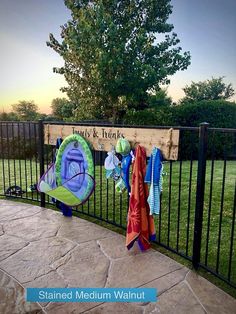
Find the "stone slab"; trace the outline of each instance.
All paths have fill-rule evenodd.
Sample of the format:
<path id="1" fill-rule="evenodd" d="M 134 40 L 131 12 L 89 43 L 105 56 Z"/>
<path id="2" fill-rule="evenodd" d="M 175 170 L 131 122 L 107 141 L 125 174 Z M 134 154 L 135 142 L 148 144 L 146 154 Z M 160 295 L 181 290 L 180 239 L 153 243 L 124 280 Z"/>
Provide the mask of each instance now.
<path id="1" fill-rule="evenodd" d="M 59 288 L 57 287 L 63 288 L 67 287 L 67 285 L 63 279 L 57 272 L 56 270 L 51 270 L 50 272 L 35 279 L 31 281 L 24 283 L 24 286 L 25 288 L 29 287 L 36 288 L 42 288 L 40 287 L 48 288 L 52 287 L 53 288 Z"/>
<path id="2" fill-rule="evenodd" d="M 0 222 L 7 220 L 10 220 L 19 213 L 23 211 L 28 209 L 28 207 L 23 205 L 19 206 L 21 205 L 13 206 L 15 205 L 2 205 L 0 202 Z"/>
<path id="3" fill-rule="evenodd" d="M 4 223 L 4 229 L 6 234 L 16 236 L 28 241 L 35 241 L 44 238 L 52 237 L 56 235 L 59 229 L 60 225 L 60 224 L 50 220 L 44 218 L 37 215 L 31 217 L 16 219 L 18 220 L 7 221 L 9 222 Z"/>
<path id="4" fill-rule="evenodd" d="M 66 284 L 70 287 L 104 287 L 107 279 L 107 276 L 110 263 L 108 258 L 102 253 L 95 241 L 89 242 L 78 245 L 75 249 L 65 256 L 55 262 L 51 265 L 52 268 L 57 269 L 57 273 L 63 278 Z"/>
<path id="5" fill-rule="evenodd" d="M 201 314 L 206 313 L 203 308 L 197 300 L 184 282 L 182 282 L 177 285 L 163 293 L 159 298 L 158 302 L 154 303 L 149 303 L 144 309 L 144 313 L 150 313 L 157 314 L 155 313 L 172 314 Z M 216 312 L 219 313 L 221 312 Z"/>
<path id="6" fill-rule="evenodd" d="M 42 208 L 40 212 L 40 213 L 37 214 L 37 216 L 44 220 L 50 220 L 50 221 L 62 224 L 65 224 L 65 226 L 75 223 L 78 225 L 83 225 L 88 223 L 91 224 L 91 223 L 83 219 L 77 217 L 71 216 L 73 217 L 67 217 L 62 214 L 62 212 L 44 208 Z"/>
<path id="7" fill-rule="evenodd" d="M 187 281 L 193 291 L 197 296 L 204 307 L 208 313 L 234 314 L 236 314 L 236 300 L 214 285 L 204 278 L 200 276 L 195 272 L 192 271 L 188 273 L 186 279 Z"/>
<path id="8" fill-rule="evenodd" d="M 130 256 L 134 256 L 138 254 L 142 254 L 138 246 L 137 241 L 134 244 L 134 245 L 131 250 L 127 250 L 125 243 L 125 237 L 122 235 L 117 234 L 117 235 L 111 238 L 107 238 L 98 240 L 97 242 L 100 246 L 104 253 L 108 255 L 111 259 L 115 259 Z"/>
<path id="9" fill-rule="evenodd" d="M 18 211 L 12 218 L 11 216 L 11 220 L 16 220 L 22 218 L 27 218 L 38 214 L 39 213 L 40 213 L 44 210 L 40 208 L 41 207 L 30 205 L 32 206 L 29 206 L 20 211 Z"/>
<path id="10" fill-rule="evenodd" d="M 105 228 L 94 224 L 90 222 L 84 222 L 82 223 L 83 220 L 74 217 L 74 219 L 70 221 L 65 222 L 60 228 L 58 235 L 62 237 L 78 243 L 81 243 L 99 239 L 109 237 L 109 238 L 117 235 L 116 233 Z"/>
<path id="11" fill-rule="evenodd" d="M 50 265 L 54 262 L 59 259 L 66 254 L 75 247 L 75 244 L 64 239 L 55 237 L 53 238 L 48 238 L 33 242 L 28 245 L 13 255 L 4 260 L 0 262 L 0 267 L 19 281 L 19 282 L 24 283 L 35 280 L 35 279 L 48 273 L 54 269 Z"/>
<path id="12" fill-rule="evenodd" d="M 93 302 L 89 302 L 91 303 L 51 303 L 45 307 L 45 313 L 50 314 L 77 314 L 87 312 L 85 313 L 90 313 L 91 309 L 97 306 L 102 303 Z"/>
<path id="13" fill-rule="evenodd" d="M 158 291 L 158 296 L 159 296 L 166 291 L 170 289 L 176 285 L 184 280 L 186 276 L 189 271 L 189 269 L 185 267 L 183 267 L 174 271 L 164 275 L 148 283 L 143 285 L 142 288 L 156 288 Z"/>
<path id="14" fill-rule="evenodd" d="M 1 261 L 12 255 L 23 248 L 30 243 L 20 238 L 5 234 L 0 237 L 0 261 Z"/>
<path id="15" fill-rule="evenodd" d="M 36 303 L 32 303 L 26 302 L 24 288 L 9 276 L 0 270 L 0 313 L 5 314 L 9 313 L 10 314 L 26 313 L 39 314 L 43 313 L 42 308 Z"/>
<path id="16" fill-rule="evenodd" d="M 40 207 L 27 204 L 14 206 L 12 205 L 4 205 L 2 206 L 0 202 L 0 221 L 2 222 L 12 220 L 10 221 L 15 220 L 21 218 L 28 217 L 32 216 L 43 211 Z"/>
<path id="17" fill-rule="evenodd" d="M 95 307 L 89 311 L 89 313 L 94 314 L 137 314 L 141 314 L 143 313 L 143 309 L 135 304 L 129 303 L 105 303 L 101 305 L 96 307 Z"/>
<path id="18" fill-rule="evenodd" d="M 10 206 L 14 207 L 19 206 L 22 208 L 25 206 L 28 207 L 26 206 L 30 206 L 30 204 L 20 202 L 8 200 L 9 199 L 0 199 L 0 209 L 3 206 Z"/>
<path id="19" fill-rule="evenodd" d="M 171 259 L 165 256 L 158 252 L 149 251 L 151 252 L 146 252 L 133 256 L 129 256 L 125 258 L 114 260 L 111 265 L 107 282 L 107 287 L 137 287 L 142 285 L 153 280 L 170 272 L 181 268 L 182 266 Z"/>

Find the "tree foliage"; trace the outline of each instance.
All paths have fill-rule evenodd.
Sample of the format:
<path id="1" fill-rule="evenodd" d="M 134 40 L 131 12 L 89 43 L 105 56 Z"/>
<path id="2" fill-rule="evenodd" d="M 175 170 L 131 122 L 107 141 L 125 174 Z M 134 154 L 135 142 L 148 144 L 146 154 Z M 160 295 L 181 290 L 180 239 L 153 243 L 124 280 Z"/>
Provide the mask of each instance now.
<path id="1" fill-rule="evenodd" d="M 65 61 L 64 67 L 54 69 L 54 71 L 64 75 L 69 86 L 61 88 L 77 106 L 76 114 L 78 118 L 97 119 L 101 118 L 117 120 L 125 113 L 128 108 L 135 108 L 142 109 L 146 107 L 149 91 L 159 91 L 159 85 L 169 83 L 169 76 L 180 70 L 186 69 L 190 63 L 190 57 L 189 52 L 182 53 L 177 36 L 173 31 L 173 25 L 167 22 L 169 16 L 172 12 L 172 7 L 169 0 L 132 0 L 128 1 L 114 0 L 98 0 L 94 1 L 82 0 L 65 0 L 65 4 L 71 12 L 71 19 L 61 27 L 61 44 L 51 33 L 47 45 L 54 49 Z"/>
<path id="2" fill-rule="evenodd" d="M 65 120 L 72 119 L 74 114 L 75 105 L 72 102 L 65 98 L 55 98 L 54 100 L 53 98 L 51 105 L 52 111 L 52 115 L 56 117 L 57 119 L 61 120 Z"/>
<path id="3" fill-rule="evenodd" d="M 159 89 L 155 94 L 151 94 L 148 99 L 148 103 L 149 107 L 153 108 L 164 107 L 172 105 L 172 98 L 168 96 L 167 89 Z"/>
<path id="4" fill-rule="evenodd" d="M 211 80 L 207 80 L 198 82 L 194 82 L 189 86 L 187 86 L 183 89 L 185 93 L 185 97 L 183 98 L 181 102 L 187 102 L 191 103 L 195 101 L 210 100 L 220 100 L 220 99 L 224 100 L 228 99 L 234 95 L 234 90 L 231 83 L 227 85 L 223 81 L 224 77 L 220 77 L 218 78 L 212 78 Z"/>
<path id="5" fill-rule="evenodd" d="M 13 113 L 16 114 L 20 121 L 33 121 L 39 118 L 38 106 L 32 100 L 30 101 L 20 101 L 16 104 L 14 104 L 12 105 Z"/>
<path id="6" fill-rule="evenodd" d="M 198 126 L 202 122 L 208 122 L 211 127 L 228 128 L 236 128 L 236 106 L 235 102 L 231 102 L 223 100 L 209 100 L 207 101 L 201 101 L 193 103 L 191 106 L 188 104 L 184 104 L 181 106 L 176 106 L 175 109 L 175 114 L 174 114 L 177 125 L 186 126 Z"/>
<path id="7" fill-rule="evenodd" d="M 3 112 L 0 113 L 0 121 L 17 121 L 19 120 L 18 116 L 14 113 L 12 112 L 8 112 L 8 113 L 3 111 Z"/>
<path id="8" fill-rule="evenodd" d="M 153 108 L 149 108 L 142 111 L 138 111 L 132 110 L 127 111 L 124 121 L 125 124 L 140 125 L 159 125 L 164 126 L 168 125 L 177 126 L 192 126 L 196 127 L 202 122 L 209 122 L 211 127 L 228 128 L 236 128 L 236 103 L 223 100 L 218 100 L 216 101 L 202 101 L 196 102 L 190 105 L 186 103 L 180 106 L 166 106 Z"/>

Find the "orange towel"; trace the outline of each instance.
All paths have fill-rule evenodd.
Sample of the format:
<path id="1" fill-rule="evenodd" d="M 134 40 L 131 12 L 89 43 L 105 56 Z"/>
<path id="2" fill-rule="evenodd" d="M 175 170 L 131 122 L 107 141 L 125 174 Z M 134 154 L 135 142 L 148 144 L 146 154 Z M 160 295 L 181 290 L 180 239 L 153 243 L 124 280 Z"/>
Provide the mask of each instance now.
<path id="1" fill-rule="evenodd" d="M 135 155 L 135 159 L 133 167 L 132 178 L 131 193 L 129 207 L 128 216 L 128 220 L 126 238 L 126 245 L 129 250 L 137 239 L 138 243 L 141 250 L 145 250 L 150 248 L 150 240 L 155 240 L 155 229 L 154 220 L 152 215 L 150 215 L 150 211 L 149 206 L 147 201 L 148 193 L 148 188 L 146 183 L 144 183 L 144 179 L 146 171 L 146 153 L 144 148 L 139 145 L 138 144 Z"/>

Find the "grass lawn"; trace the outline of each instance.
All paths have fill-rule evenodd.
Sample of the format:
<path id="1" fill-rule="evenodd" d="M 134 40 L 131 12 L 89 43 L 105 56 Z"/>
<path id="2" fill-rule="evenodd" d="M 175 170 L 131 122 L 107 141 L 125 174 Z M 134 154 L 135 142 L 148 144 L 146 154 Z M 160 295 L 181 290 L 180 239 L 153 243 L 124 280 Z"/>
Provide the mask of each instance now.
<path id="1" fill-rule="evenodd" d="M 201 262 L 214 270 L 218 267 L 218 272 L 227 279 L 228 275 L 231 240 L 231 233 L 233 217 L 234 197 L 236 173 L 236 161 L 228 161 L 224 170 L 224 161 L 215 161 L 213 166 L 211 161 L 207 161 L 207 165 L 203 222 L 203 232 L 202 243 Z M 164 169 L 165 173 L 163 186 L 161 215 L 155 218 L 157 236 L 157 240 L 163 244 L 167 245 L 174 249 L 187 255 L 192 257 L 192 250 L 194 219 L 194 215 L 196 196 L 197 162 L 183 161 L 182 164 L 180 162 L 164 163 Z M 96 166 L 95 173 L 96 187 L 95 192 L 86 204 L 79 208 L 80 211 L 102 218 L 111 222 L 125 227 L 128 204 L 128 197 L 127 193 L 120 195 L 115 192 L 115 186 L 112 180 L 106 181 L 104 167 Z M 34 161 L 4 160 L 0 160 L 0 173 L 5 173 L 5 187 L 2 175 L 0 178 L 0 195 L 9 185 L 20 185 L 24 191 L 30 185 L 37 182 L 39 174 L 39 165 Z M 236 230 L 234 234 L 233 251 L 230 280 L 236 284 Z M 22 196 L 37 199 L 39 196 L 35 193 L 28 192 Z M 223 172 L 226 171 L 225 182 L 223 182 Z M 213 173 L 213 183 L 211 187 L 211 173 Z M 208 226 L 208 216 L 210 218 L 209 229 Z M 192 174 L 190 177 L 190 168 L 192 168 Z M 224 194 L 222 188 L 224 184 Z"/>

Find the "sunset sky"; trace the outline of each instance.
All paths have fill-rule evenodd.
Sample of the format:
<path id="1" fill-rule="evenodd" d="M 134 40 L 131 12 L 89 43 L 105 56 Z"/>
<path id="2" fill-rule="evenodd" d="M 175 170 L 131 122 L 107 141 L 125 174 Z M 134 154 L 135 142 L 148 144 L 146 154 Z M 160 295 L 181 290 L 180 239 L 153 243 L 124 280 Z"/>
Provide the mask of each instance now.
<path id="1" fill-rule="evenodd" d="M 0 0 L 0 92 L 0 110 L 10 111 L 12 105 L 20 100 L 34 100 L 39 106 L 41 112 L 49 113 L 52 99 L 58 97 L 66 97 L 58 90 L 66 84 L 62 75 L 52 73 L 52 67 L 63 65 L 63 60 L 53 50 L 46 46 L 49 33 L 53 33 L 57 39 L 60 39 L 60 25 L 64 24 L 70 17 L 70 13 L 65 6 L 63 0 Z M 189 50 L 192 56 L 191 65 L 187 70 L 179 72 L 172 77 L 168 92 L 171 97 L 176 101 L 184 96 L 182 89 L 186 84 L 215 77 L 225 76 L 225 83 L 232 83 L 236 90 L 236 0 L 172 0 L 173 13 L 170 17 L 170 22 L 174 24 L 174 30 L 178 35 L 180 44 L 184 51 Z M 231 100 L 236 100 L 235 95 Z"/>

